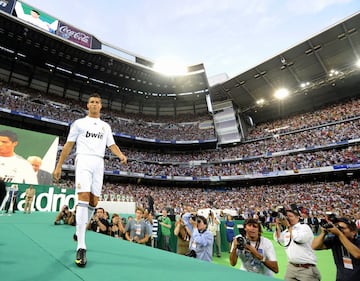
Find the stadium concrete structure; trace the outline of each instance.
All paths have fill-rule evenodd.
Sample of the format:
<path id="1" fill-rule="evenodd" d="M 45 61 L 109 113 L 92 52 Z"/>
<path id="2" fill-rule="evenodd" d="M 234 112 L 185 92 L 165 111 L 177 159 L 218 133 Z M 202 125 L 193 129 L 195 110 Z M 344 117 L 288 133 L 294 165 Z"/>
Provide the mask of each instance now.
<path id="1" fill-rule="evenodd" d="M 101 41 L 88 31 L 81 31 L 58 18 L 58 30 L 65 27 L 70 35 L 76 34 L 80 37 L 91 38 L 89 45 L 85 46 L 67 36 L 62 36 L 60 32 L 51 32 L 30 24 L 18 17 L 15 9 L 2 5 L 0 12 L 0 79 L 11 85 L 13 83 L 65 100 L 85 103 L 89 95 L 95 91 L 101 93 L 105 109 L 127 114 L 140 113 L 146 116 L 152 116 L 157 120 L 171 116 L 175 122 L 178 116 L 188 116 L 189 122 L 202 115 L 213 122 L 216 138 L 208 140 L 188 141 L 169 141 L 149 140 L 132 136 L 117 135 L 116 139 L 120 146 L 145 147 L 160 149 L 164 151 L 181 151 L 188 152 L 193 150 L 214 149 L 222 145 L 239 145 L 246 140 L 247 131 L 255 124 L 278 119 L 294 114 L 315 110 L 322 106 L 359 96 L 360 88 L 359 80 L 360 72 L 356 64 L 359 57 L 360 41 L 360 14 L 356 14 L 291 48 L 278 54 L 266 61 L 239 75 L 219 84 L 210 86 L 206 74 L 205 66 L 200 64 L 187 67 L 188 73 L 180 76 L 167 76 L 159 73 L 153 69 L 154 63 L 147 59 Z M 40 117 L 4 111 L 0 111 L 1 124 L 65 136 L 69 125 L 61 122 L 50 122 Z M 220 112 L 224 106 L 230 106 L 234 113 L 236 136 L 228 141 L 221 142 L 220 130 L 216 125 L 216 113 L 208 112 L 209 105 Z M 239 178 L 209 177 L 205 179 L 190 179 L 191 183 L 202 185 L 219 185 L 239 182 Z M 274 100 L 273 93 L 279 87 L 287 87 L 291 93 L 291 98 L 281 101 Z M 306 176 L 315 177 L 311 172 L 305 175 L 287 174 L 281 179 L 301 180 Z M 164 178 L 139 176 L 148 181 L 162 182 Z M 187 183 L 187 179 L 176 182 L 173 177 L 165 178 L 167 182 L 178 184 Z M 327 172 L 326 176 L 338 174 L 347 177 L 347 171 Z M 120 173 L 122 180 L 137 180 L 139 175 L 130 177 Z M 245 179 L 257 181 L 280 178 L 268 176 L 264 178 Z M 8 5 L 15 5 L 18 1 L 7 1 Z M 261 97 L 266 101 L 262 104 L 256 103 Z M 69 176 L 73 172 L 69 169 Z"/>

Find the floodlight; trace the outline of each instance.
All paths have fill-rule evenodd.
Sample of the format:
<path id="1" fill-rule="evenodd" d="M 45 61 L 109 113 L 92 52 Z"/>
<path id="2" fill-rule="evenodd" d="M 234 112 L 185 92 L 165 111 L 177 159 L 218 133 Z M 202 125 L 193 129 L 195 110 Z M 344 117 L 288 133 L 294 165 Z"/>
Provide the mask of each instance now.
<path id="1" fill-rule="evenodd" d="M 280 100 L 285 99 L 289 94 L 289 90 L 285 88 L 281 88 L 277 90 L 276 90 L 274 94 L 275 98 L 279 99 Z"/>
<path id="2" fill-rule="evenodd" d="M 358 59 L 356 63 L 356 65 L 359 69 L 360 67 L 360 59 Z"/>

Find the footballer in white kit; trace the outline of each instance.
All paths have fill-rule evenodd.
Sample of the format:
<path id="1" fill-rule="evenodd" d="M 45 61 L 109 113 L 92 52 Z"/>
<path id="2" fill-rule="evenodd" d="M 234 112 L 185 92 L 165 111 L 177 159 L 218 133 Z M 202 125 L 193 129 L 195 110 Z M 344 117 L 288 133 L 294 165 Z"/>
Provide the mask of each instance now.
<path id="1" fill-rule="evenodd" d="M 85 241 L 86 226 L 93 214 L 99 198 L 103 184 L 104 162 L 104 156 L 106 147 L 108 147 L 112 153 L 120 159 L 122 164 L 127 164 L 127 158 L 116 144 L 114 140 L 110 126 L 105 122 L 100 119 L 100 111 L 102 107 L 101 97 L 95 93 L 89 97 L 87 104 L 88 113 L 87 117 L 76 120 L 72 125 L 66 142 L 63 148 L 53 174 L 55 180 L 59 180 L 61 176 L 62 166 L 76 142 L 75 179 L 75 185 L 77 196 L 76 227 L 76 233 L 73 237 L 77 242 L 77 250 L 75 264 L 80 267 L 84 267 L 87 263 L 86 252 L 87 247 Z"/>
<path id="2" fill-rule="evenodd" d="M 75 171 L 76 169 L 75 184 L 76 192 L 90 192 L 97 196 L 100 196 L 103 182 L 104 164 L 103 158 L 105 154 L 105 149 L 115 143 L 110 126 L 99 118 L 94 118 L 87 116 L 86 117 L 75 121 L 72 125 L 68 136 L 67 141 L 72 142 L 76 142 L 76 150 Z"/>

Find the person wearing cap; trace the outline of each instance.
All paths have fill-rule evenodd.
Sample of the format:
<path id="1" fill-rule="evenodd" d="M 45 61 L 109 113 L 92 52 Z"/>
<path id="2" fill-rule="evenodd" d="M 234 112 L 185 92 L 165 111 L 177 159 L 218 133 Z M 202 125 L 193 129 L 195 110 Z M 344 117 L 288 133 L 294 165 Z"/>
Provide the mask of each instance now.
<path id="1" fill-rule="evenodd" d="M 207 228 L 207 219 L 203 216 L 196 216 L 195 220 L 191 219 L 190 220 L 193 230 L 189 245 L 189 250 L 196 252 L 196 258 L 205 261 L 212 262 L 213 244 L 214 238 L 211 232 Z"/>
<path id="2" fill-rule="evenodd" d="M 262 231 L 261 224 L 258 220 L 253 218 L 250 218 L 244 221 L 244 235 L 247 241 L 243 249 L 241 247 L 239 250 L 237 239 L 238 236 L 234 237 L 229 258 L 232 266 L 236 266 L 238 257 L 240 258 L 241 262 L 241 270 L 263 274 L 267 276 L 272 276 L 279 271 L 278 264 L 275 252 L 275 248 L 270 240 L 266 238 L 261 236 Z"/>
<path id="3" fill-rule="evenodd" d="M 288 281 L 312 281 L 321 280 L 321 275 L 316 265 L 317 263 L 317 259 L 314 251 L 311 246 L 314 236 L 312 231 L 308 224 L 300 224 L 300 214 L 298 210 L 294 208 L 290 210 L 286 210 L 286 217 L 282 219 L 276 218 L 275 222 L 276 226 L 276 230 L 274 234 L 274 238 L 278 243 L 284 247 L 288 260 L 288 262 L 285 274 L 284 279 Z M 285 227 L 285 230 L 281 231 L 281 225 Z"/>
<path id="4" fill-rule="evenodd" d="M 360 238 L 357 232 L 357 228 L 355 223 L 344 217 L 336 220 L 335 224 L 329 223 L 327 228 L 321 227 L 321 233 L 313 240 L 312 245 L 313 249 L 318 250 L 331 249 L 337 269 L 336 281 L 354 281 L 359 280 L 360 272 Z"/>

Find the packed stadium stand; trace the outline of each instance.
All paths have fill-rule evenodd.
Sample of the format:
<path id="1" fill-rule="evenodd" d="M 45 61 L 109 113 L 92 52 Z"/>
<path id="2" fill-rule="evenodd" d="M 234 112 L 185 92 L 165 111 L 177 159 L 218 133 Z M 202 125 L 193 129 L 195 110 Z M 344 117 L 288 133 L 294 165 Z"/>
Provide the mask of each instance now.
<path id="1" fill-rule="evenodd" d="M 265 222 L 276 206 L 297 203 L 305 216 L 323 218 L 326 212 L 359 220 L 360 189 L 358 184 L 360 176 L 360 71 L 355 65 L 360 47 L 360 14 L 357 14 L 237 76 L 219 84 L 209 86 L 204 64 L 188 66 L 188 74 L 172 77 L 158 73 L 152 68 L 153 62 L 116 47 L 106 45 L 88 31 L 81 34 L 92 39 L 89 45 L 64 36 L 57 30 L 46 30 L 30 24 L 18 17 L 16 10 L 0 9 L 0 125 L 59 136 L 57 151 L 59 157 L 71 124 L 74 120 L 86 115 L 85 105 L 90 94 L 97 92 L 102 96 L 103 104 L 102 118 L 112 126 L 116 142 L 128 158 L 128 165 L 123 165 L 108 152 L 105 157 L 105 180 L 100 201 L 108 201 L 119 195 L 122 202 L 134 202 L 138 206 L 147 207 L 149 193 L 154 197 L 155 214 L 167 207 L 175 215 L 182 213 L 188 204 L 198 209 L 232 210 L 240 220 L 257 215 Z M 68 190 L 74 189 L 75 152 L 73 150 L 63 166 L 62 179 L 56 186 Z M 278 101 L 273 98 L 273 90 L 279 86 L 287 86 L 291 94 L 288 100 Z M 76 28 L 58 19 L 58 27 Z"/>

